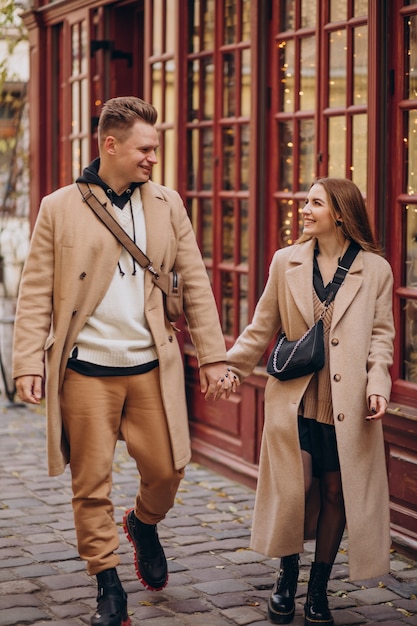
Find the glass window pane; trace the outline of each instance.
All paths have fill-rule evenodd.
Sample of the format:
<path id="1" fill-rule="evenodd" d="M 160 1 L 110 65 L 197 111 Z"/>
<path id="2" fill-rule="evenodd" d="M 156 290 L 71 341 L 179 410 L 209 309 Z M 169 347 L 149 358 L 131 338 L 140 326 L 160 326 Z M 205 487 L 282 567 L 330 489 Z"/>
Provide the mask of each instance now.
<path id="1" fill-rule="evenodd" d="M 314 28 L 316 25 L 316 16 L 317 10 L 316 11 L 317 3 L 311 0 L 302 0 L 301 5 L 301 28 Z"/>
<path id="2" fill-rule="evenodd" d="M 346 106 L 346 82 L 347 76 L 346 61 L 347 57 L 346 52 L 346 30 L 340 30 L 331 33 L 329 40 L 329 55 L 330 59 L 329 64 L 329 107 L 342 107 Z"/>
<path id="3" fill-rule="evenodd" d="M 189 47 L 189 52 L 196 52 L 200 51 L 200 0 L 193 0 L 188 3 L 189 19 L 189 28 L 190 30 L 188 39 Z"/>
<path id="4" fill-rule="evenodd" d="M 187 161 L 188 165 L 187 172 L 188 170 L 188 180 L 187 189 L 192 190 L 197 190 L 197 177 L 199 169 L 199 138 L 200 134 L 199 129 L 193 129 L 188 132 L 188 139 L 187 143 L 188 153 L 188 157 Z"/>
<path id="5" fill-rule="evenodd" d="M 72 176 L 74 181 L 81 173 L 81 142 L 77 139 L 72 141 L 71 147 L 72 153 Z"/>
<path id="6" fill-rule="evenodd" d="M 250 129 L 248 124 L 241 126 L 241 134 L 240 132 L 241 139 L 240 162 L 240 189 L 245 190 L 249 189 L 249 149 L 250 133 Z"/>
<path id="7" fill-rule="evenodd" d="M 301 40 L 300 76 L 300 110 L 314 110 L 315 106 L 316 86 L 316 42 L 315 37 L 309 37 Z"/>
<path id="8" fill-rule="evenodd" d="M 344 116 L 330 117 L 328 123 L 328 173 L 329 177 L 346 177 L 346 122 Z"/>
<path id="9" fill-rule="evenodd" d="M 279 28 L 280 31 L 287 31 L 295 29 L 295 0 L 283 0 L 281 3 L 281 24 Z"/>
<path id="10" fill-rule="evenodd" d="M 278 128 L 279 138 L 278 136 L 279 154 L 279 175 L 278 177 L 280 189 L 284 191 L 288 191 L 292 190 L 293 184 L 293 147 L 294 149 L 293 125 L 292 121 L 279 122 Z"/>
<path id="11" fill-rule="evenodd" d="M 417 194 L 417 110 L 413 110 L 405 113 L 405 119 L 407 136 L 404 141 L 406 150 L 407 175 L 406 188 L 408 194 Z"/>
<path id="12" fill-rule="evenodd" d="M 81 132 L 88 134 L 90 125 L 91 121 L 90 119 L 89 96 L 88 85 L 89 81 L 86 79 L 82 79 L 80 82 L 80 87 L 81 91 L 80 95 L 81 117 Z"/>
<path id="13" fill-rule="evenodd" d="M 234 261 L 235 235 L 235 229 L 234 208 L 233 201 L 229 200 L 224 200 L 222 203 L 222 260 L 232 262 Z"/>
<path id="14" fill-rule="evenodd" d="M 251 29 L 250 31 L 251 23 L 251 4 L 252 4 L 251 0 L 242 0 L 242 33 L 241 40 L 244 42 L 249 42 L 251 38 Z"/>
<path id="15" fill-rule="evenodd" d="M 248 220 L 249 213 L 248 208 L 248 200 L 245 199 L 240 201 L 240 263 L 247 263 L 249 259 L 249 243 Z"/>
<path id="16" fill-rule="evenodd" d="M 88 138 L 83 138 L 81 141 L 81 155 L 80 170 L 80 174 L 83 170 L 83 169 L 87 167 L 90 162 L 90 159 L 89 142 Z"/>
<path id="17" fill-rule="evenodd" d="M 203 257 L 207 260 L 212 260 L 213 254 L 213 221 L 212 200 L 209 198 L 204 198 L 202 201 L 202 251 Z"/>
<path id="18" fill-rule="evenodd" d="M 72 123 L 71 134 L 75 135 L 80 133 L 81 129 L 80 108 L 80 84 L 78 80 L 73 82 L 71 86 L 72 96 Z"/>
<path id="19" fill-rule="evenodd" d="M 236 43 L 237 39 L 237 13 L 236 0 L 223 0 L 224 6 L 224 31 L 223 40 L 225 44 L 229 44 Z"/>
<path id="20" fill-rule="evenodd" d="M 81 73 L 86 74 L 88 70 L 87 46 L 87 29 L 86 22 L 87 21 L 83 20 L 80 25 L 81 32 L 80 53 L 80 69 Z"/>
<path id="21" fill-rule="evenodd" d="M 203 101 L 203 118 L 206 120 L 210 120 L 214 118 L 214 66 L 212 56 L 206 57 L 203 61 L 202 70 L 203 68 L 203 95 L 202 93 Z"/>
<path id="22" fill-rule="evenodd" d="M 347 11 L 347 0 L 330 0 L 330 22 L 344 21 L 348 18 Z"/>
<path id="23" fill-rule="evenodd" d="M 229 272 L 222 272 L 222 295 L 221 299 L 222 303 L 222 329 L 224 334 L 229 335 L 233 335 L 233 314 L 234 310 L 233 291 L 233 275 Z"/>
<path id="24" fill-rule="evenodd" d="M 280 75 L 279 79 L 282 87 L 279 91 L 280 103 L 279 111 L 293 112 L 295 107 L 295 67 L 294 44 L 294 40 L 279 43 L 280 67 Z"/>
<path id="25" fill-rule="evenodd" d="M 417 383 L 417 300 L 408 299 L 404 301 L 403 313 L 404 335 L 404 349 L 403 378 L 407 381 L 414 383 Z"/>
<path id="26" fill-rule="evenodd" d="M 227 117 L 236 116 L 235 88 L 235 83 L 236 79 L 235 72 L 235 59 L 233 53 L 226 53 L 223 58 L 223 116 Z"/>
<path id="27" fill-rule="evenodd" d="M 250 65 L 251 59 L 251 54 L 250 49 L 246 49 L 242 51 L 242 64 L 241 87 L 241 110 L 240 114 L 245 117 L 249 117 L 251 109 L 251 69 Z"/>
<path id="28" fill-rule="evenodd" d="M 407 48 L 406 53 L 406 64 L 407 64 L 405 77 L 406 81 L 405 90 L 405 97 L 408 98 L 413 99 L 417 97 L 417 15 L 406 17 L 406 44 Z"/>
<path id="29" fill-rule="evenodd" d="M 406 266 L 405 286 L 411 288 L 417 288 L 417 205 L 409 205 L 405 207 L 406 211 L 406 261 L 405 268 Z M 415 306 L 417 306 L 417 301 L 415 301 Z M 417 322 L 417 316 L 416 318 L 416 324 Z"/>
<path id="30" fill-rule="evenodd" d="M 157 62 L 152 65 L 152 103 L 158 111 L 159 118 L 162 114 L 163 108 L 162 77 L 162 69 L 163 67 L 161 62 Z"/>
<path id="31" fill-rule="evenodd" d="M 368 71 L 368 26 L 363 26 L 354 29 L 354 86 L 353 103 L 356 105 L 365 105 L 367 101 Z"/>
<path id="32" fill-rule="evenodd" d="M 175 50 L 175 38 L 176 30 L 173 26 L 176 22 L 176 3 L 168 0 L 166 2 L 166 33 L 165 52 L 169 54 L 174 54 Z"/>
<path id="33" fill-rule="evenodd" d="M 235 189 L 235 168 L 236 164 L 235 153 L 235 133 L 233 127 L 224 127 L 222 131 L 222 145 L 223 165 L 222 188 L 226 190 Z"/>
<path id="34" fill-rule="evenodd" d="M 299 126 L 300 155 L 299 160 L 299 190 L 304 191 L 308 190 L 315 176 L 315 131 L 314 120 L 301 120 Z"/>
<path id="35" fill-rule="evenodd" d="M 204 6 L 203 23 L 203 50 L 214 50 L 214 43 L 215 39 L 214 35 L 215 19 L 215 0 L 205 0 Z"/>
<path id="36" fill-rule="evenodd" d="M 362 114 L 353 116 L 352 125 L 352 179 L 365 196 L 367 189 L 367 121 L 368 119 L 367 114 Z"/>
<path id="37" fill-rule="evenodd" d="M 176 188 L 176 176 L 175 165 L 177 161 L 174 152 L 175 138 L 173 129 L 169 129 L 164 132 L 164 185 L 172 188 Z"/>
<path id="38" fill-rule="evenodd" d="M 191 201 L 191 207 L 189 207 L 189 214 L 193 229 L 196 234 L 198 233 L 199 215 L 198 203 L 198 199 L 196 198 L 192 198 Z"/>
<path id="39" fill-rule="evenodd" d="M 165 64 L 165 108 L 164 106 L 165 117 L 164 122 L 166 123 L 173 124 L 175 119 L 175 87 L 174 83 L 175 65 L 174 61 L 170 60 Z"/>
<path id="40" fill-rule="evenodd" d="M 213 173 L 214 167 L 213 158 L 213 132 L 212 128 L 206 128 L 201 131 L 203 143 L 202 150 L 202 161 L 203 159 L 202 167 L 202 188 L 205 190 L 211 190 L 213 187 Z"/>
<path id="41" fill-rule="evenodd" d="M 163 0 L 153 0 L 153 34 L 152 47 L 153 55 L 159 55 L 163 52 L 162 37 L 163 13 Z"/>
<path id="42" fill-rule="evenodd" d="M 280 226 L 278 236 L 278 245 L 280 248 L 290 245 L 294 242 L 292 235 L 292 227 L 294 210 L 296 210 L 296 205 L 293 200 L 281 200 L 279 203 L 279 222 Z"/>
<path id="43" fill-rule="evenodd" d="M 200 63 L 197 59 L 189 62 L 188 67 L 188 90 L 187 90 L 189 102 L 188 105 L 188 121 L 192 122 L 194 121 L 198 121 L 199 117 L 199 73 Z"/>
<path id="44" fill-rule="evenodd" d="M 239 301 L 239 333 L 241 333 L 248 324 L 248 277 L 245 273 L 239 276 L 239 282 L 240 286 L 239 291 L 240 296 Z"/>
<path id="45" fill-rule="evenodd" d="M 359 16 L 364 16 L 368 14 L 368 0 L 355 0 L 354 3 L 354 16 L 358 17 Z"/>
<path id="46" fill-rule="evenodd" d="M 72 35 L 72 51 L 71 49 L 72 55 L 72 70 L 71 72 L 72 76 L 79 74 L 80 70 L 80 66 L 79 62 L 80 52 L 79 27 L 79 23 L 71 27 Z"/>

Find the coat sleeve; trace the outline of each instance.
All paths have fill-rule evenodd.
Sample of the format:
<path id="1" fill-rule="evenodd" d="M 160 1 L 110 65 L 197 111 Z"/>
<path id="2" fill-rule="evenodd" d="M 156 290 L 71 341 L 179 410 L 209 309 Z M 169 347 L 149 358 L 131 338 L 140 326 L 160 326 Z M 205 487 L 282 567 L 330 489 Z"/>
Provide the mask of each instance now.
<path id="1" fill-rule="evenodd" d="M 199 366 L 226 360 L 226 348 L 217 308 L 207 271 L 189 218 L 180 196 L 176 194 L 177 202 L 176 210 L 178 219 L 177 224 L 177 247 L 174 267 L 182 275 L 183 283 L 184 313 L 192 342 L 196 349 Z"/>
<path id="2" fill-rule="evenodd" d="M 269 275 L 265 288 L 256 306 L 252 321 L 244 330 L 234 345 L 228 352 L 227 357 L 228 363 L 239 376 L 241 380 L 249 375 L 259 362 L 276 333 L 281 327 L 281 320 L 279 308 L 279 250 L 274 256 L 270 266 Z"/>
<path id="3" fill-rule="evenodd" d="M 388 402 L 390 397 L 392 380 L 390 376 L 389 369 L 393 361 L 393 342 L 395 333 L 393 320 L 392 305 L 392 298 L 393 278 L 391 269 L 387 261 L 380 258 L 382 269 L 378 274 L 378 289 L 375 304 L 373 325 L 367 364 L 368 375 L 366 397 L 374 394 L 383 396 Z"/>
<path id="4" fill-rule="evenodd" d="M 13 350 L 13 378 L 25 375 L 35 375 L 44 376 L 44 353 L 48 336 L 51 330 L 53 279 L 54 255 L 52 227 L 46 197 L 42 202 L 22 274 L 19 290 L 14 327 Z"/>

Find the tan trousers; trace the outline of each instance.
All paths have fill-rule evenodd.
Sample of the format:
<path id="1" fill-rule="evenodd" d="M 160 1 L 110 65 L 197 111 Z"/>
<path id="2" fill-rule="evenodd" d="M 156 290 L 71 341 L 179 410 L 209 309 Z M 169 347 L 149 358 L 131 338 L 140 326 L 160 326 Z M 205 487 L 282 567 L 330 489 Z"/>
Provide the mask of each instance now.
<path id="1" fill-rule="evenodd" d="M 116 442 L 121 435 L 125 441 L 130 456 L 135 460 L 140 477 L 140 485 L 136 496 L 135 511 L 138 518 L 145 523 L 155 524 L 162 520 L 173 505 L 176 493 L 185 471 L 174 469 L 171 446 L 159 382 L 159 367 L 140 375 L 117 377 L 87 377 L 67 368 L 61 398 L 61 407 L 64 427 L 70 446 L 70 465 L 72 480 L 74 520 L 80 557 L 87 561 L 87 572 L 92 575 L 119 564 L 120 560 L 115 552 L 119 546 L 118 530 L 114 518 L 114 509 L 111 499 L 113 461 Z"/>

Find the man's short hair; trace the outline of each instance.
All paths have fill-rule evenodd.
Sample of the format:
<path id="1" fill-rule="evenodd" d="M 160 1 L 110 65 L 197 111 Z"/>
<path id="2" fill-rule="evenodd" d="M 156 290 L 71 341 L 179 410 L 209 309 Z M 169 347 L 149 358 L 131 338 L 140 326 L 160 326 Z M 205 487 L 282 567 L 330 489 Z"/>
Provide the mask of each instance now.
<path id="1" fill-rule="evenodd" d="M 118 97 L 110 99 L 104 104 L 99 118 L 98 127 L 98 137 L 100 145 L 108 135 L 115 134 L 119 140 L 124 140 L 125 136 L 131 128 L 136 122 L 141 121 L 151 125 L 155 125 L 157 118 L 157 112 L 154 106 L 137 97 L 132 96 Z"/>

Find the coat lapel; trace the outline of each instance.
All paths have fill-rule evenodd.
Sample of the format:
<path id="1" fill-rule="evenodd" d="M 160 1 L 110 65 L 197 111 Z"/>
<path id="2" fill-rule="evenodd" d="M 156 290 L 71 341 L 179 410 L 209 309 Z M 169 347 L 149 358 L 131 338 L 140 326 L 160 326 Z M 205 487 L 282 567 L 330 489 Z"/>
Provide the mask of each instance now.
<path id="1" fill-rule="evenodd" d="M 141 194 L 145 218 L 146 228 L 147 249 L 146 251 L 147 255 L 151 260 L 155 268 L 159 270 L 164 262 L 164 255 L 167 249 L 170 235 L 170 205 L 163 196 L 160 189 L 150 181 L 141 186 Z"/>
<path id="2" fill-rule="evenodd" d="M 331 326 L 334 329 L 345 313 L 350 306 L 363 282 L 363 275 L 358 274 L 363 272 L 363 260 L 362 253 L 359 252 L 354 261 L 342 285 L 339 289 L 334 301 L 334 307 Z"/>
<path id="3" fill-rule="evenodd" d="M 308 326 L 311 326 L 314 322 L 314 317 L 313 300 L 311 296 L 312 292 L 313 264 L 313 258 L 315 243 L 314 239 L 302 246 L 295 246 L 290 259 L 290 266 L 286 273 L 286 279 L 289 290 L 293 298 L 300 313 Z"/>

